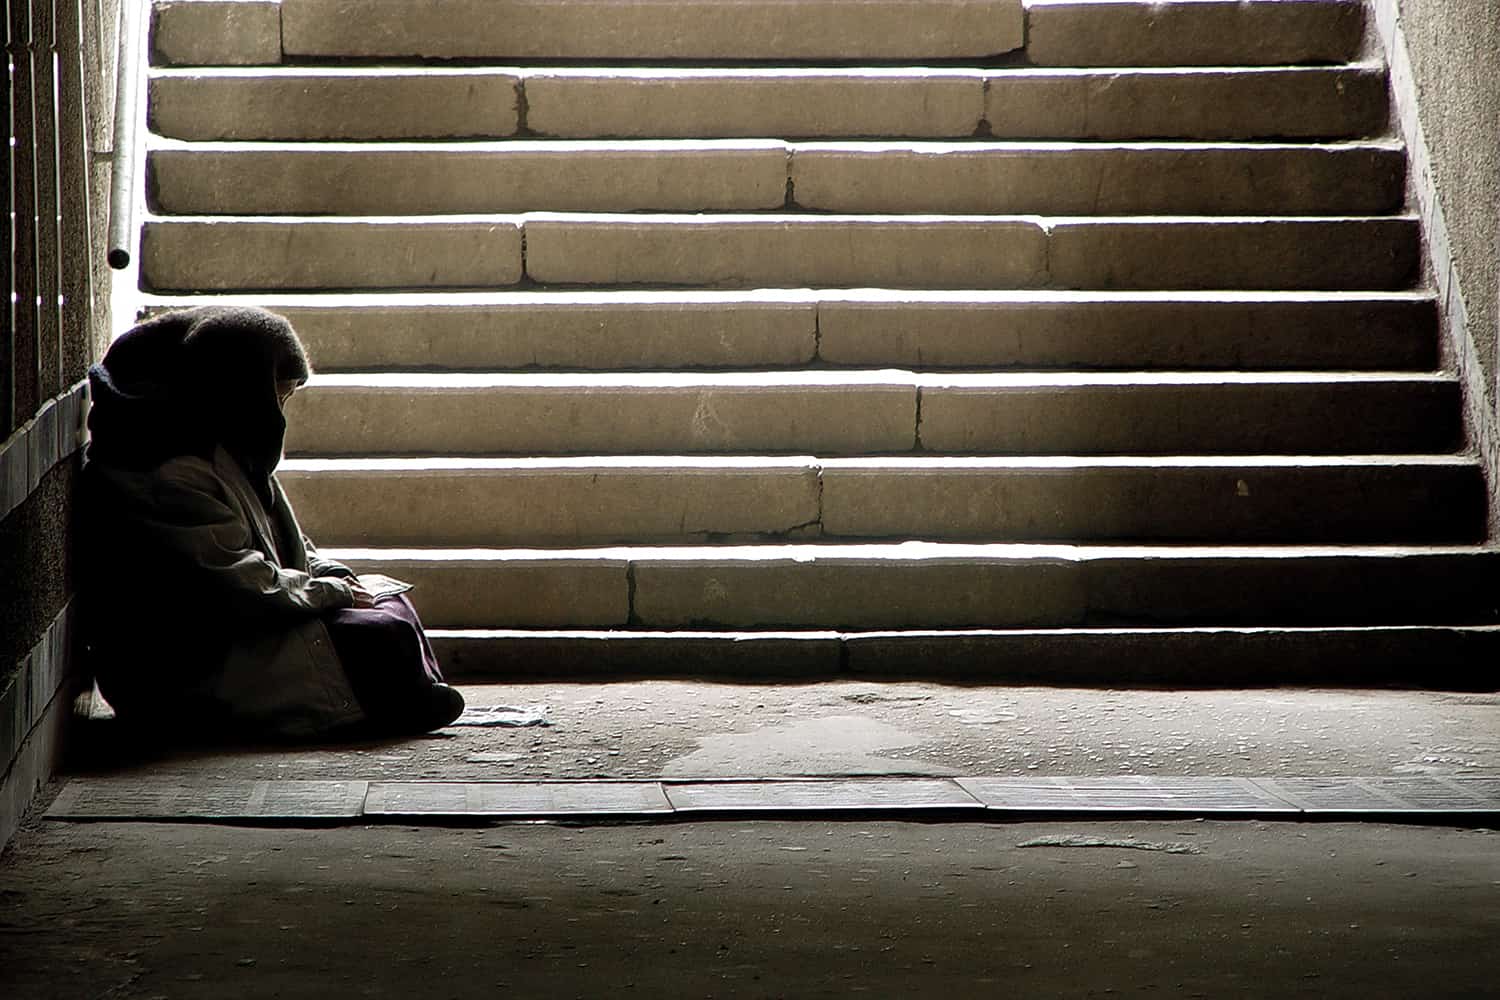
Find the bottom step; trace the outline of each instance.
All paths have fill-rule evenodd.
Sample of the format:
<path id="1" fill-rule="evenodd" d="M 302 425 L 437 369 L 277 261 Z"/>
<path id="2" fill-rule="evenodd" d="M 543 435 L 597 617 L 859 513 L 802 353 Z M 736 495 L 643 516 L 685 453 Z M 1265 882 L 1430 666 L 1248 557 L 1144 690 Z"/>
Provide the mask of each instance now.
<path id="1" fill-rule="evenodd" d="M 1324 628 L 1043 629 L 984 631 L 835 632 L 489 631 L 431 631 L 434 647 L 451 679 L 473 681 L 497 679 L 522 680 L 674 676 L 822 678 L 837 675 L 980 681 L 1013 684 L 1229 687 L 1292 685 L 1367 686 L 1394 685 L 1461 690 L 1499 690 L 1500 626 L 1383 626 Z"/>
<path id="2" fill-rule="evenodd" d="M 1087 627 L 1485 625 L 1500 623 L 1500 551 L 1482 547 L 1313 546 L 1186 546 L 906 543 L 891 544 L 809 544 L 578 549 L 349 549 L 324 552 L 361 570 L 377 570 L 416 583 L 413 599 L 430 628 L 798 630 L 881 631 Z"/>

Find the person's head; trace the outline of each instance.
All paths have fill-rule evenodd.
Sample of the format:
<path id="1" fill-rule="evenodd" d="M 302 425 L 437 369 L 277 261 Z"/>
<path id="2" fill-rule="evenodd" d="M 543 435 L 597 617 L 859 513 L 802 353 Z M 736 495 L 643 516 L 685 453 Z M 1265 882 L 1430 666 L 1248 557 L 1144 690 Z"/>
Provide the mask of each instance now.
<path id="1" fill-rule="evenodd" d="M 285 431 L 284 402 L 312 374 L 305 350 L 287 319 L 263 309 L 239 306 L 203 306 L 152 316 L 118 338 L 91 372 L 95 407 L 89 423 L 96 443 L 105 442 L 107 452 L 141 463 L 185 453 L 205 454 L 222 445 L 238 460 L 257 487 L 269 491 L 269 477 L 279 460 Z"/>

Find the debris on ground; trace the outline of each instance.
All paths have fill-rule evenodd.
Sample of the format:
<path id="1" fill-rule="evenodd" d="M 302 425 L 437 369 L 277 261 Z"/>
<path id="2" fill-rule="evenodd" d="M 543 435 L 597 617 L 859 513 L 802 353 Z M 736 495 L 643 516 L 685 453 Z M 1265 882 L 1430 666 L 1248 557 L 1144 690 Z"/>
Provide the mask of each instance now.
<path id="1" fill-rule="evenodd" d="M 518 753 L 498 752 L 483 752 L 471 754 L 465 757 L 465 763 L 482 764 L 500 764 L 506 766 L 514 766 L 516 762 L 523 759 L 523 755 Z"/>
<path id="2" fill-rule="evenodd" d="M 1147 841 L 1129 837 L 1117 838 L 1103 838 L 1080 835 L 1046 835 L 1017 844 L 1021 848 L 1044 847 L 1089 848 L 1117 848 L 1150 851 L 1184 855 L 1196 855 L 1204 853 L 1202 849 L 1185 843 Z"/>
<path id="3" fill-rule="evenodd" d="M 450 726 L 501 727 L 517 727 L 550 726 L 551 722 L 546 718 L 547 704 L 512 706 L 503 705 L 466 707 L 462 714 Z"/>
<path id="4" fill-rule="evenodd" d="M 890 694 L 872 691 L 860 691 L 841 695 L 843 700 L 854 704 L 869 705 L 884 703 L 916 703 L 929 701 L 932 696 L 925 694 L 908 694 L 904 693 Z"/>

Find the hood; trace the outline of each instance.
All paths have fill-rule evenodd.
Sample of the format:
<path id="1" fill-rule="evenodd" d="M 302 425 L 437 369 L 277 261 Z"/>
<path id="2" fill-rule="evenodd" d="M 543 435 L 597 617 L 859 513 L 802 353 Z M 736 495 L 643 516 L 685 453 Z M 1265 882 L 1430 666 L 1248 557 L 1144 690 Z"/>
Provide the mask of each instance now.
<path id="1" fill-rule="evenodd" d="M 280 460 L 286 425 L 277 396 L 278 381 L 305 381 L 311 372 L 304 350 L 289 322 L 269 311 L 250 307 L 205 306 L 161 314 L 142 322 L 118 338 L 89 372 L 91 395 L 89 460 L 146 470 L 180 454 L 207 457 L 220 444 L 240 463 L 265 504 L 270 505 L 270 477 Z"/>

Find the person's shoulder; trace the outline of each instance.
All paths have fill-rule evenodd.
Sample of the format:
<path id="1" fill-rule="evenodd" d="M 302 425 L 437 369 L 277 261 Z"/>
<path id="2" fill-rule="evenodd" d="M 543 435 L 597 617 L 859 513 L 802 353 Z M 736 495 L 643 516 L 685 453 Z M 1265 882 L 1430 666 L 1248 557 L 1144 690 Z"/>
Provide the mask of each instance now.
<path id="1" fill-rule="evenodd" d="M 156 467 L 151 474 L 154 486 L 170 488 L 177 487 L 198 488 L 217 486 L 221 479 L 212 461 L 196 455 L 179 455 L 166 460 Z"/>
<path id="2" fill-rule="evenodd" d="M 165 488 L 204 488 L 217 479 L 211 463 L 200 457 L 192 455 L 173 456 L 153 466 L 137 466 L 121 464 L 90 457 L 85 461 L 83 469 L 85 480 L 92 485 L 112 491 L 148 495 Z"/>

